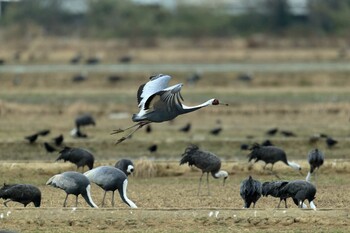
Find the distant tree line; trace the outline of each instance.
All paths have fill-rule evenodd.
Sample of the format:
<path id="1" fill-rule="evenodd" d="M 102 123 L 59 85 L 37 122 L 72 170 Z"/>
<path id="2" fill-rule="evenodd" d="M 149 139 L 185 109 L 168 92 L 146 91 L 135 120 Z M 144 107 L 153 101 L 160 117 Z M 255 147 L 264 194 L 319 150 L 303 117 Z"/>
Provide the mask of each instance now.
<path id="1" fill-rule="evenodd" d="M 2 2 L 2 13 L 0 21 L 0 29 L 21 28 L 18 33 L 25 34 L 28 27 L 34 25 L 42 29 L 46 34 L 60 36 L 64 35 L 100 38 L 126 38 L 185 37 L 189 38 L 206 37 L 217 37 L 248 36 L 257 33 L 280 36 L 301 36 L 305 37 L 320 36 L 349 36 L 350 30 L 350 0 L 309 0 L 308 13 L 300 15 L 292 14 L 289 10 L 287 0 L 265 0 L 261 6 L 252 8 L 241 14 L 229 14 L 222 10 L 209 8 L 204 6 L 200 7 L 178 6 L 176 11 L 170 11 L 158 6 L 135 5 L 130 1 L 117 0 L 89 1 L 89 7 L 86 12 L 78 13 L 72 13 L 61 8 L 62 0 L 49 0 L 45 1 L 37 0 L 26 0 L 14 3 Z"/>

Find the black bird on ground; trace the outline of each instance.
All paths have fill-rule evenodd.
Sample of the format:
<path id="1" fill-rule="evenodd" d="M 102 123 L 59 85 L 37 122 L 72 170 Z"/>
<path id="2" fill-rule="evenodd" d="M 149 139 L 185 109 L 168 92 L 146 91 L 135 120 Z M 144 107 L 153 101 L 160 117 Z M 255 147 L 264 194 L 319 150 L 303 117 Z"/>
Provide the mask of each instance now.
<path id="1" fill-rule="evenodd" d="M 50 132 L 50 130 L 48 129 L 43 129 L 45 130 L 41 130 L 38 132 L 36 133 L 40 136 L 45 136 L 49 134 Z"/>
<path id="2" fill-rule="evenodd" d="M 72 64 L 76 64 L 79 63 L 82 58 L 82 54 L 80 53 L 77 54 L 70 59 L 70 63 Z"/>
<path id="3" fill-rule="evenodd" d="M 88 79 L 87 75 L 83 74 L 77 74 L 79 75 L 74 75 L 71 80 L 73 81 L 71 82 L 77 83 L 81 83 L 87 80 Z"/>
<path id="4" fill-rule="evenodd" d="M 55 175 L 48 180 L 46 184 L 52 186 L 56 188 L 60 188 L 66 192 L 66 197 L 63 204 L 63 207 L 66 207 L 66 203 L 67 201 L 68 195 L 72 194 L 76 196 L 76 206 L 75 204 L 76 208 L 78 204 L 78 196 L 81 195 L 90 206 L 93 207 L 98 208 L 96 204 L 93 201 L 91 197 L 90 191 L 91 187 L 90 182 L 87 177 L 80 173 L 72 171 L 67 171 L 69 172 L 63 172 L 65 173 Z"/>
<path id="5" fill-rule="evenodd" d="M 57 151 L 56 148 L 55 148 L 48 143 L 46 142 L 44 142 L 44 147 L 47 152 L 50 153 Z"/>
<path id="6" fill-rule="evenodd" d="M 218 126 L 210 130 L 210 134 L 217 136 L 218 135 L 222 132 L 223 128 L 220 126 Z"/>
<path id="7" fill-rule="evenodd" d="M 328 148 L 332 148 L 334 146 L 338 143 L 338 141 L 330 137 L 327 137 L 326 142 L 326 143 L 328 147 Z"/>
<path id="8" fill-rule="evenodd" d="M 29 141 L 30 144 L 34 143 L 37 139 L 38 138 L 38 134 L 36 133 L 25 137 L 25 139 Z"/>
<path id="9" fill-rule="evenodd" d="M 287 158 L 285 151 L 277 147 L 273 146 L 262 146 L 256 143 L 252 146 L 251 151 L 251 152 L 252 153 L 248 154 L 249 158 L 248 162 L 249 162 L 254 159 L 255 159 L 254 163 L 255 163 L 261 160 L 265 162 L 265 164 L 264 168 L 265 170 L 267 164 L 271 163 L 272 164 L 271 171 L 273 170 L 273 166 L 276 162 L 280 161 L 291 167 L 296 170 L 301 170 L 301 167 L 297 163 L 288 161 Z"/>
<path id="10" fill-rule="evenodd" d="M 95 65 L 99 63 L 100 63 L 100 59 L 97 57 L 90 57 L 86 59 L 86 64 L 91 65 Z"/>
<path id="11" fill-rule="evenodd" d="M 128 159 L 122 159 L 116 162 L 115 167 L 119 169 L 124 172 L 126 176 L 128 176 L 132 173 L 134 172 L 134 165 L 132 161 Z"/>
<path id="12" fill-rule="evenodd" d="M 308 154 L 308 162 L 310 165 L 310 170 L 307 175 L 305 180 L 310 182 L 311 178 L 311 175 L 315 172 L 316 168 L 317 170 L 323 165 L 324 161 L 324 156 L 323 152 L 317 149 L 318 148 L 311 150 Z"/>
<path id="13" fill-rule="evenodd" d="M 253 203 L 253 208 L 255 208 L 255 205 L 256 203 L 260 198 L 262 194 L 262 187 L 261 182 L 258 181 L 253 179 L 250 175 L 249 178 L 245 180 L 242 181 L 240 185 L 240 195 L 244 201 L 244 208 L 249 208 L 252 203 Z"/>
<path id="14" fill-rule="evenodd" d="M 299 208 L 303 208 L 304 204 L 303 206 L 305 200 L 309 200 L 308 201 L 310 205 L 310 208 L 316 210 L 316 207 L 313 201 L 315 198 L 316 191 L 317 191 L 315 186 L 309 182 L 301 180 L 297 180 L 295 181 L 291 181 L 280 190 L 281 198 L 288 198 L 290 197 L 296 200 L 297 203 Z"/>
<path id="15" fill-rule="evenodd" d="M 157 151 L 158 147 L 158 145 L 156 144 L 151 145 L 149 148 L 148 146 L 148 151 L 151 153 L 155 153 Z"/>
<path id="16" fill-rule="evenodd" d="M 267 131 L 266 132 L 267 135 L 271 136 L 275 135 L 278 131 L 278 128 L 273 128 L 271 129 L 270 129 Z"/>
<path id="17" fill-rule="evenodd" d="M 4 185 L 0 190 L 0 198 L 4 199 L 5 200 L 4 204 L 7 208 L 7 203 L 11 201 L 18 202 L 22 204 L 23 204 L 25 208 L 29 203 L 33 202 L 34 206 L 36 207 L 40 207 L 41 201 L 41 191 L 35 186 L 28 184 L 9 184 L 11 185 L 4 184 Z"/>
<path id="18" fill-rule="evenodd" d="M 186 133 L 188 133 L 191 129 L 191 123 L 187 123 L 187 124 L 179 129 L 179 131 Z"/>
<path id="19" fill-rule="evenodd" d="M 120 57 L 119 60 L 120 63 L 130 63 L 132 60 L 132 56 L 130 55 L 124 55 Z"/>
<path id="20" fill-rule="evenodd" d="M 56 146 L 60 146 L 63 142 L 64 141 L 64 137 L 61 133 L 60 135 L 54 138 L 53 139 L 54 143 L 55 141 Z"/>
<path id="21" fill-rule="evenodd" d="M 150 124 L 147 125 L 145 131 L 146 129 L 146 133 L 151 133 L 152 132 L 152 128 Z"/>
<path id="22" fill-rule="evenodd" d="M 283 136 L 288 137 L 296 137 L 296 134 L 294 132 L 285 130 L 283 130 L 280 132 Z"/>
<path id="23" fill-rule="evenodd" d="M 261 144 L 261 146 L 274 146 L 274 145 L 271 141 L 267 139 L 268 140 L 263 141 Z"/>
<path id="24" fill-rule="evenodd" d="M 245 143 L 243 143 L 240 145 L 240 149 L 243 150 L 249 150 L 249 145 Z"/>
<path id="25" fill-rule="evenodd" d="M 112 76 L 108 76 L 107 79 L 109 83 L 113 83 L 113 84 L 118 82 L 122 80 L 122 77 L 115 75 L 110 75 Z"/>
<path id="26" fill-rule="evenodd" d="M 210 172 L 215 179 L 223 177 L 223 184 L 225 184 L 225 180 L 227 179 L 228 175 L 227 171 L 221 170 L 220 171 L 221 165 L 221 160 L 214 154 L 210 152 L 200 150 L 197 145 L 191 145 L 187 147 L 185 151 L 182 155 L 182 159 L 180 161 L 180 165 L 187 163 L 188 163 L 189 167 L 193 165 L 202 170 L 202 174 L 199 181 L 198 194 L 196 195 L 199 195 L 201 186 L 202 178 L 205 172 L 206 174 L 207 172 L 207 181 L 208 195 L 210 195 L 209 184 L 209 174 Z"/>
<path id="27" fill-rule="evenodd" d="M 60 153 L 60 154 L 56 161 L 60 160 L 64 160 L 64 162 L 68 161 L 77 165 L 77 170 L 81 166 L 84 171 L 84 166 L 88 166 L 88 167 L 90 171 L 93 167 L 94 163 L 94 155 L 89 151 L 85 149 L 81 148 L 74 148 L 66 147 L 58 153 Z"/>
<path id="28" fill-rule="evenodd" d="M 49 134 L 50 132 L 50 130 L 46 129 L 42 130 L 41 130 L 34 134 L 27 136 L 25 136 L 25 139 L 29 141 L 30 144 L 31 142 L 31 144 L 35 142 L 39 136 L 45 136 Z"/>
<path id="29" fill-rule="evenodd" d="M 138 208 L 133 201 L 129 200 L 126 193 L 127 189 L 128 182 L 127 177 L 124 172 L 117 168 L 110 166 L 100 166 L 84 173 L 85 176 L 92 182 L 99 186 L 105 191 L 102 202 L 102 207 L 103 207 L 107 191 L 112 191 L 112 205 L 114 208 L 114 193 L 117 189 L 121 198 L 126 204 L 132 208 Z"/>
<path id="30" fill-rule="evenodd" d="M 71 131 L 71 135 L 77 137 L 87 137 L 87 135 L 81 132 L 81 127 L 91 125 L 95 126 L 96 124 L 95 119 L 91 116 L 93 115 L 87 114 L 83 114 L 77 117 L 76 116 L 75 123 L 75 128 Z"/>

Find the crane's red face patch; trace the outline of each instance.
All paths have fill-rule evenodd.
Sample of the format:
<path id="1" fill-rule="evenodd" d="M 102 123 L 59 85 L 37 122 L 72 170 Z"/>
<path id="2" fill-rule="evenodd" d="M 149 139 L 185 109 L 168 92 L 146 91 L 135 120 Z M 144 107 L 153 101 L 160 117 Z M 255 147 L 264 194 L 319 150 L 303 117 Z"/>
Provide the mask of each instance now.
<path id="1" fill-rule="evenodd" d="M 214 99 L 212 103 L 212 105 L 219 105 L 219 100 L 218 99 Z"/>

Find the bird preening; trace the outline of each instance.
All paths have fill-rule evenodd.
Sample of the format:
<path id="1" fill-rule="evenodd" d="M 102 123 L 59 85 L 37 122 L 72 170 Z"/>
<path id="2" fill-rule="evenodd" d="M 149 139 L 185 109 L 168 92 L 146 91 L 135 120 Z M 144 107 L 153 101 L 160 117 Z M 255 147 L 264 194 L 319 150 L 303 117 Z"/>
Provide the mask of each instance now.
<path id="1" fill-rule="evenodd" d="M 153 122 L 157 122 L 158 123 L 171 120 L 182 114 L 189 113 L 210 105 L 219 105 L 220 103 L 218 99 L 211 99 L 201 104 L 194 106 L 187 106 L 183 104 L 183 98 L 180 92 L 183 85 L 182 83 L 176 84 L 172 86 L 168 86 L 171 76 L 167 75 L 160 74 L 150 77 L 150 81 L 140 86 L 137 92 L 137 98 L 139 111 L 137 114 L 133 114 L 132 119 L 136 124 L 127 128 L 114 130 L 113 134 L 120 133 L 133 128 L 136 127 L 136 129 L 132 130 L 128 135 L 119 139 L 116 143 L 117 144 L 123 141 L 139 129 Z"/>
<path id="2" fill-rule="evenodd" d="M 182 154 L 182 158 L 180 161 L 180 165 L 187 163 L 188 163 L 189 166 L 193 166 L 193 165 L 200 169 L 201 169 L 202 173 L 201 178 L 200 176 L 198 191 L 197 195 L 199 195 L 201 187 L 202 178 L 205 172 L 206 174 L 207 172 L 207 181 L 208 195 L 210 195 L 209 182 L 209 174 L 210 172 L 215 179 L 221 178 L 225 179 L 223 181 L 223 185 L 225 185 L 225 180 L 226 180 L 228 176 L 228 172 L 224 171 L 225 170 L 220 170 L 221 166 L 221 160 L 214 154 L 210 152 L 200 150 L 197 145 L 190 145 L 184 150 L 186 151 Z"/>

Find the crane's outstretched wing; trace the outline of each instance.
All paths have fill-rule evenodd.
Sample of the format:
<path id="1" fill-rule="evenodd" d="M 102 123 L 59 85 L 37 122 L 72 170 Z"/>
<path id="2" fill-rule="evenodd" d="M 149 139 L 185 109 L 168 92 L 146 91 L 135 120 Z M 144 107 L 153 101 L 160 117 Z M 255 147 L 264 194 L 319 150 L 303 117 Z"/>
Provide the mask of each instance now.
<path id="1" fill-rule="evenodd" d="M 160 74 L 158 75 L 150 77 L 150 81 L 140 86 L 137 93 L 138 107 L 141 108 L 145 108 L 142 106 L 144 106 L 149 97 L 160 91 L 162 91 L 168 87 L 168 84 L 172 76 Z"/>

